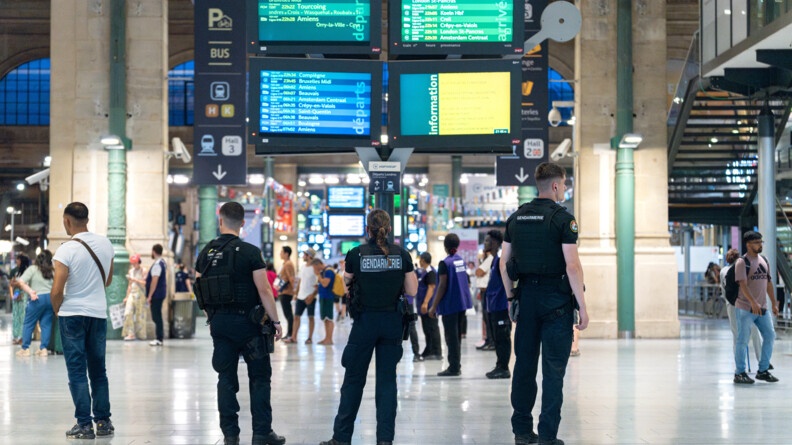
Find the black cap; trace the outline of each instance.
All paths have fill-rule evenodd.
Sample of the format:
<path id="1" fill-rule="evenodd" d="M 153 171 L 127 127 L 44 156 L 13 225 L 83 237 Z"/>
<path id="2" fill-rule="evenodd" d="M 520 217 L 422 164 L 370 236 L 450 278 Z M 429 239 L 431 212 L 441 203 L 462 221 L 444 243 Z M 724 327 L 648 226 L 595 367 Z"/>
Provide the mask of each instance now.
<path id="1" fill-rule="evenodd" d="M 756 240 L 761 240 L 763 236 L 759 233 L 754 231 L 747 231 L 743 236 L 743 241 L 748 242 Z"/>

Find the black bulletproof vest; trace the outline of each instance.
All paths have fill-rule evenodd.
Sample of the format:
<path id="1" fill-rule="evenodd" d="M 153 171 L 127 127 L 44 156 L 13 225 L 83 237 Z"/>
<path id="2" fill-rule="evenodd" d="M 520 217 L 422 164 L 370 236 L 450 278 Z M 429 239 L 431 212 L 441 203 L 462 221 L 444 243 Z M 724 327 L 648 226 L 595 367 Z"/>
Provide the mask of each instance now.
<path id="1" fill-rule="evenodd" d="M 385 255 L 380 249 L 367 243 L 359 247 L 360 255 L 354 260 L 359 262 L 359 267 L 355 269 L 360 271 L 359 275 L 355 277 L 356 284 L 355 293 L 360 300 L 364 309 L 373 310 L 395 310 L 399 299 L 402 293 L 404 278 L 401 250 L 399 246 L 388 244 L 389 255 Z"/>
<path id="2" fill-rule="evenodd" d="M 523 205 L 518 209 L 508 227 L 513 252 L 512 256 L 516 258 L 518 274 L 559 275 L 566 274 L 566 265 L 561 245 L 561 232 L 551 224 L 555 214 L 565 209 L 554 202 L 551 206 L 538 204 L 533 201 Z"/>
<path id="3" fill-rule="evenodd" d="M 205 255 L 204 265 L 205 271 L 197 281 L 198 286 L 203 304 L 206 308 L 231 307 L 254 307 L 258 301 L 258 295 L 252 277 L 252 270 L 239 270 L 236 259 L 241 255 L 240 250 L 242 242 L 239 238 L 235 238 L 228 242 L 222 241 L 218 238 L 212 241 Z"/>

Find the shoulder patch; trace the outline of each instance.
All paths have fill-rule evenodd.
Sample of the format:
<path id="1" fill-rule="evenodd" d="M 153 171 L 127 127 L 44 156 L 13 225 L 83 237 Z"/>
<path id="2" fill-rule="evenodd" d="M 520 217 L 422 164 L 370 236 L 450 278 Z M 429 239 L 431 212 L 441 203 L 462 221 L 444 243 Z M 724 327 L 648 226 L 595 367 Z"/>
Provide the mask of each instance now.
<path id="1" fill-rule="evenodd" d="M 578 233 L 578 226 L 576 220 L 573 219 L 570 223 L 569 226 L 570 230 L 574 233 Z"/>

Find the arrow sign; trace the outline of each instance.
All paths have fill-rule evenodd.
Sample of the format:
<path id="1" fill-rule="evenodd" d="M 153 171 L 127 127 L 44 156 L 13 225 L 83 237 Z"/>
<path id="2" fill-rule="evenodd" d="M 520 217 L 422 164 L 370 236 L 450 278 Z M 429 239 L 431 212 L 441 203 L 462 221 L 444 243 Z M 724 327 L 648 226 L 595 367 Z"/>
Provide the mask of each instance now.
<path id="1" fill-rule="evenodd" d="M 217 171 L 211 173 L 219 181 L 223 179 L 223 177 L 225 177 L 227 173 L 222 170 L 222 164 L 218 164 Z"/>
<path id="2" fill-rule="evenodd" d="M 522 167 L 521 166 L 519 175 L 514 175 L 517 180 L 521 183 L 526 182 L 524 181 L 530 177 L 531 176 L 524 173 L 524 168 Z"/>

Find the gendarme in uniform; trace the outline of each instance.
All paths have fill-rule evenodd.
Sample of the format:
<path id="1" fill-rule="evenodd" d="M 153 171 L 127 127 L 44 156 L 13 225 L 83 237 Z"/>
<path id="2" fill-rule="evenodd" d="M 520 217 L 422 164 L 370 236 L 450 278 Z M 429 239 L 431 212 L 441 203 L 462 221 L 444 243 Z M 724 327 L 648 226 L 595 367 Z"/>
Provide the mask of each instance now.
<path id="1" fill-rule="evenodd" d="M 196 289 L 206 300 L 204 307 L 210 318 L 210 331 L 214 346 L 212 365 L 218 376 L 218 405 L 221 429 L 226 438 L 239 436 L 238 413 L 240 408 L 236 397 L 239 387 L 237 371 L 240 353 L 247 364 L 250 383 L 251 410 L 254 436 L 267 436 L 272 433 L 271 380 L 272 371 L 268 350 L 261 332 L 261 325 L 252 322 L 250 312 L 261 303 L 258 291 L 253 279 L 253 272 L 266 267 L 261 250 L 231 234 L 224 234 L 207 244 L 197 259 L 195 270 L 202 274 L 196 285 Z"/>
<path id="2" fill-rule="evenodd" d="M 345 276 L 355 275 L 351 292 L 355 296 L 351 306 L 357 306 L 358 314 L 350 307 L 350 312 L 356 317 L 342 356 L 342 364 L 346 370 L 341 391 L 341 398 L 337 415 L 335 419 L 333 441 L 325 443 L 350 443 L 353 436 L 354 424 L 360 405 L 372 354 L 376 349 L 376 372 L 377 442 L 391 443 L 394 439 L 397 395 L 396 367 L 402 356 L 402 313 L 398 310 L 406 275 L 414 270 L 410 255 L 400 247 L 389 243 L 387 255 L 372 241 L 351 250 L 346 255 Z"/>
<path id="3" fill-rule="evenodd" d="M 563 381 L 573 338 L 573 297 L 567 274 L 567 266 L 562 248 L 562 244 L 576 244 L 578 236 L 577 223 L 571 214 L 550 199 L 538 198 L 523 205 L 507 220 L 504 241 L 510 243 L 519 279 L 519 313 L 517 318 L 514 349 L 516 358 L 513 375 L 511 400 L 514 410 L 512 421 L 514 433 L 519 436 L 533 435 L 533 418 L 531 413 L 537 396 L 536 374 L 541 347 L 543 378 L 543 389 L 538 431 L 538 437 L 555 440 L 560 422 Z"/>

